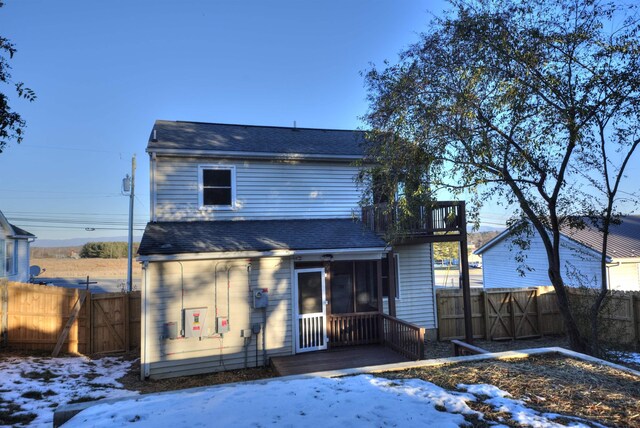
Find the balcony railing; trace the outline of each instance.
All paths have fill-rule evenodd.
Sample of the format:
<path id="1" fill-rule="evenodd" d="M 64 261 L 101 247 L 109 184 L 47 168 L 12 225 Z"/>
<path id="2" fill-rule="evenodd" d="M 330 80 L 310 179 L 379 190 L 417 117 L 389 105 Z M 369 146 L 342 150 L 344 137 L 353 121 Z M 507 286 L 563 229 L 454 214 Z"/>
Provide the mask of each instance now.
<path id="1" fill-rule="evenodd" d="M 462 201 L 436 201 L 427 205 L 419 206 L 413 209 L 404 209 L 395 204 L 379 204 L 362 207 L 362 220 L 370 229 L 379 234 L 391 234 L 397 237 L 423 237 L 449 233 L 455 233 L 462 234 L 466 229 L 464 210 L 466 204 Z"/>

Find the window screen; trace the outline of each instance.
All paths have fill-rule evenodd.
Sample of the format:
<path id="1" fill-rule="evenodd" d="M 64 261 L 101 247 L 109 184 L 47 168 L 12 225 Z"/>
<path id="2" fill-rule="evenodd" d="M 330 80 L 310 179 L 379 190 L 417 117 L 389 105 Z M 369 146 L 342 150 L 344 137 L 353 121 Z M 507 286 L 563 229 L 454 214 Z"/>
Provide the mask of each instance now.
<path id="1" fill-rule="evenodd" d="M 202 169 L 203 195 L 203 205 L 208 206 L 232 206 L 232 169 Z"/>

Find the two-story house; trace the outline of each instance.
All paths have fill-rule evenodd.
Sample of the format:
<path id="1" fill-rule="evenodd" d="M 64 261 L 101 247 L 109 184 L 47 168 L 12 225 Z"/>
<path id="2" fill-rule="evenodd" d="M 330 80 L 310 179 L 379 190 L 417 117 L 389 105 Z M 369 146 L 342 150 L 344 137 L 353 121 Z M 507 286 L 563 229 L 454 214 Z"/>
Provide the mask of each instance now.
<path id="1" fill-rule="evenodd" d="M 378 342 L 399 323 L 421 335 L 436 328 L 435 301 L 431 239 L 405 240 L 400 244 L 389 245 L 380 236 L 381 215 L 360 208 L 361 192 L 354 179 L 359 170 L 354 162 L 363 159 L 363 132 L 355 131 L 164 121 L 156 121 L 146 149 L 150 157 L 151 215 L 139 248 L 138 259 L 143 265 L 142 304 L 142 377 L 159 378 L 216 371 L 266 364 L 270 357 L 325 349 L 332 346 Z M 363 211 L 369 227 L 361 221 Z"/>

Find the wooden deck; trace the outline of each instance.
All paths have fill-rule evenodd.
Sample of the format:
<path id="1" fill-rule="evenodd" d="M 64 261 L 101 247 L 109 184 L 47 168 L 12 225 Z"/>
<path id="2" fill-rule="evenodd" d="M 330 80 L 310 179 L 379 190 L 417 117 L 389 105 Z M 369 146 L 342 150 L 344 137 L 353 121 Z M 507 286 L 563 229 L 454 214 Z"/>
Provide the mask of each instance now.
<path id="1" fill-rule="evenodd" d="M 342 369 L 385 364 L 408 361 L 410 360 L 391 349 L 378 345 L 367 345 L 365 346 L 352 346 L 335 348 L 330 350 L 304 353 L 285 357 L 275 357 L 270 360 L 279 375 L 283 376 Z"/>

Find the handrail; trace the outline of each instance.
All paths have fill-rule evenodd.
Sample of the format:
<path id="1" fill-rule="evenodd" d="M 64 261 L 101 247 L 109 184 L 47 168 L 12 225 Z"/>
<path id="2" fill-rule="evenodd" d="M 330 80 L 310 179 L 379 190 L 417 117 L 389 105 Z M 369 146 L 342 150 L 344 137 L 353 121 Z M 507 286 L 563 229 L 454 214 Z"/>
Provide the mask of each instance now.
<path id="1" fill-rule="evenodd" d="M 380 343 L 411 359 L 415 360 L 424 359 L 424 337 L 425 329 L 413 324 L 388 315 L 375 312 L 365 312 L 361 313 L 332 314 L 328 316 L 329 327 L 329 345 L 334 346 L 347 346 Z"/>
<path id="2" fill-rule="evenodd" d="M 416 325 L 385 314 L 380 314 L 383 321 L 384 343 L 386 345 L 410 359 L 419 360 L 424 358 L 424 343 L 425 329 Z"/>

